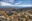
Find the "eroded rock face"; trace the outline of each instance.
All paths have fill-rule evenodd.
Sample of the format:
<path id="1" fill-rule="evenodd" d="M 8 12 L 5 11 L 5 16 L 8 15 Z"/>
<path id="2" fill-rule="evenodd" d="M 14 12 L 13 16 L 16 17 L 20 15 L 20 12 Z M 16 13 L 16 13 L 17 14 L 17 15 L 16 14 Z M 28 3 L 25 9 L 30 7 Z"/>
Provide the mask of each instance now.
<path id="1" fill-rule="evenodd" d="M 5 13 L 5 11 L 0 11 L 0 21 L 18 21 L 19 20 L 21 21 L 21 19 L 23 19 L 23 21 L 26 21 L 24 19 L 28 19 L 28 21 L 29 21 L 30 18 L 32 17 L 30 15 L 32 15 L 30 12 L 32 12 L 31 10 L 26 10 L 26 11 L 24 10 L 23 11 L 20 11 L 16 13 L 16 11 L 11 11 L 11 12 L 8 11 L 8 12 Z M 12 15 L 12 16 L 8 16 L 8 15 Z M 7 15 L 7 13 L 9 14 Z M 17 14 L 16 16 L 15 14 Z M 14 12 L 12 13 L 12 12 Z M 25 15 L 25 14 L 27 14 Z M 30 18 L 29 17 L 30 16 Z M 14 14 L 13 14 L 14 13 Z M 25 14 L 24 13 L 25 13 Z M 24 15 L 24 16 L 23 15 Z M 26 16 L 27 15 L 27 16 Z M 28 16 L 29 15 L 29 16 Z"/>

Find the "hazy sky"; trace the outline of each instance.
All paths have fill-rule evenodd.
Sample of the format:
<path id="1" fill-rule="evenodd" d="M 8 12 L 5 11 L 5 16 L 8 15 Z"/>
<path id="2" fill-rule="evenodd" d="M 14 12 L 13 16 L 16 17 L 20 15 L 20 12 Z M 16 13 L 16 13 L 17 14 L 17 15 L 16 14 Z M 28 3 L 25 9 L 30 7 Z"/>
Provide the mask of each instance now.
<path id="1" fill-rule="evenodd" d="M 12 5 L 13 6 L 17 5 L 17 6 L 21 5 L 20 6 L 24 5 L 25 7 L 25 5 L 32 6 L 32 0 L 0 0 L 2 6 L 8 5 L 8 6 Z"/>
<path id="2" fill-rule="evenodd" d="M 17 3 L 21 2 L 21 4 L 31 4 L 32 0 L 0 0 L 1 1 L 5 2 L 14 3 L 14 4 Z"/>

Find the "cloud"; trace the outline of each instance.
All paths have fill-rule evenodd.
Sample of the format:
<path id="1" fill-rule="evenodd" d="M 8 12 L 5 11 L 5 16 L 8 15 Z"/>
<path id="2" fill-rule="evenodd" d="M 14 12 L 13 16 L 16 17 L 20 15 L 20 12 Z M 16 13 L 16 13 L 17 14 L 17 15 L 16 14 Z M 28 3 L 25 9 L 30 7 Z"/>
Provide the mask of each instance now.
<path id="1" fill-rule="evenodd" d="M 28 4 L 26 5 L 22 5 L 22 7 L 32 7 L 31 3 L 30 5 Z"/>
<path id="2" fill-rule="evenodd" d="M 1 1 L 1 6 L 11 6 L 11 4 L 10 3 L 2 2 Z"/>
<path id="3" fill-rule="evenodd" d="M 20 2 L 15 3 L 15 5 L 21 5 L 22 3 L 22 1 L 18 1 Z"/>
<path id="4" fill-rule="evenodd" d="M 10 6 L 10 4 L 9 3 L 1 2 L 1 6 Z"/>
<path id="5" fill-rule="evenodd" d="M 14 5 L 14 7 L 32 7 L 32 5 Z"/>
<path id="6" fill-rule="evenodd" d="M 32 7 L 32 5 L 31 4 L 23 5 L 17 5 L 21 3 L 14 4 L 14 5 L 9 3 L 3 2 L 1 2 L 1 6 L 9 6 L 13 7 L 11 6 L 18 7 Z"/>

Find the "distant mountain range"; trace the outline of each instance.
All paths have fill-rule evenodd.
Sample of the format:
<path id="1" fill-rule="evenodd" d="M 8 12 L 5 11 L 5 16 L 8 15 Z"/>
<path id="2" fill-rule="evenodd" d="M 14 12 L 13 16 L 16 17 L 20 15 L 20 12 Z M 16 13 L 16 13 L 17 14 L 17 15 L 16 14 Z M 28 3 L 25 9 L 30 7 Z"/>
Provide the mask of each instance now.
<path id="1" fill-rule="evenodd" d="M 21 11 L 19 10 L 25 10 L 32 9 L 32 7 L 11 7 L 7 6 L 3 7 L 5 6 L 0 6 L 0 10 L 6 10 L 7 11 L 16 10 L 19 11 L 17 10 Z"/>
<path id="2" fill-rule="evenodd" d="M 13 7 L 7 6 L 0 6 L 0 8 L 32 8 L 32 7 L 15 7 L 11 6 Z"/>

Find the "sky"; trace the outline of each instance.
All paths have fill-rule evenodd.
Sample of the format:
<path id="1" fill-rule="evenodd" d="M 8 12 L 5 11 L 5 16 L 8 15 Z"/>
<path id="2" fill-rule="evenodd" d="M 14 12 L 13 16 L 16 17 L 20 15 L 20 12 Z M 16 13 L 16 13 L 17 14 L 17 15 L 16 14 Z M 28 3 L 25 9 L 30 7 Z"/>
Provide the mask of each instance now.
<path id="1" fill-rule="evenodd" d="M 32 6 L 32 0 L 0 0 L 0 6 L 16 6 L 21 7 L 19 6 L 24 7 L 28 7 Z"/>

